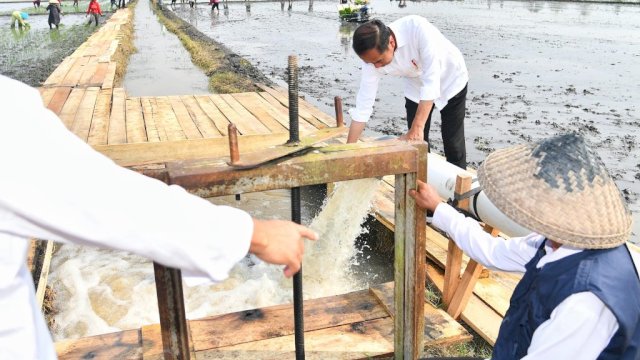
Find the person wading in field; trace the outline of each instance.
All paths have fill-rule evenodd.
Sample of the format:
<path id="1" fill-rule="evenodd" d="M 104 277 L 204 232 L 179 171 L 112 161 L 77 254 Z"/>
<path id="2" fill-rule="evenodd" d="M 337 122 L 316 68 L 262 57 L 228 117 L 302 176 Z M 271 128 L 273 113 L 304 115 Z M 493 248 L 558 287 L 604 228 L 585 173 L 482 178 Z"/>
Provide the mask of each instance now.
<path id="1" fill-rule="evenodd" d="M 99 3 L 95 0 L 91 0 L 88 7 L 87 12 L 89 16 L 89 21 L 86 25 L 90 25 L 92 21 L 92 19 L 95 20 L 95 26 L 98 26 L 98 15 L 103 16 Z"/>

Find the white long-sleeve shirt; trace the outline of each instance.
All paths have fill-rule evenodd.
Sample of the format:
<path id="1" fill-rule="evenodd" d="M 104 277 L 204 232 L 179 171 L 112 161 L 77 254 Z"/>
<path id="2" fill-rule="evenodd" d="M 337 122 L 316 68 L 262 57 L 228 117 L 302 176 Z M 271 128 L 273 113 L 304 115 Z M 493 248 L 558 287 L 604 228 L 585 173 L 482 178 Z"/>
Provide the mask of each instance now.
<path id="1" fill-rule="evenodd" d="M 360 87 L 356 99 L 356 107 L 348 110 L 352 120 L 360 122 L 367 122 L 372 114 L 379 82 L 382 76 L 390 75 L 404 78 L 404 93 L 407 98 L 417 103 L 421 100 L 433 100 L 435 106 L 440 110 L 445 107 L 449 100 L 461 91 L 465 87 L 469 80 L 468 72 L 462 55 L 458 48 L 452 43 L 434 26 L 424 18 L 416 15 L 411 15 L 399 19 L 390 24 L 389 28 L 393 31 L 397 45 L 392 62 L 385 66 L 377 68 L 372 64 L 363 63 L 362 67 Z"/>
<path id="2" fill-rule="evenodd" d="M 179 186 L 170 186 L 118 166 L 68 131 L 56 115 L 44 107 L 38 91 L 16 81 L 0 75 L 0 172 L 0 359 L 56 359 L 51 338 L 42 315 L 36 305 L 32 278 L 26 267 L 26 257 L 30 238 L 36 238 L 123 250 L 144 256 L 171 267 L 180 268 L 190 275 L 205 276 L 216 282 L 226 278 L 230 268 L 248 252 L 253 229 L 251 217 L 247 213 L 230 207 L 216 206 L 203 199 L 189 194 Z"/>
<path id="3" fill-rule="evenodd" d="M 591 292 L 583 292 L 569 296 L 552 311 L 550 318 L 539 326 L 534 332 L 527 355 L 524 359 L 596 359 L 609 343 L 619 326 L 615 316 L 601 300 Z M 535 255 L 545 237 L 534 233 L 527 236 L 506 240 L 493 237 L 484 231 L 475 220 L 467 218 L 445 203 L 437 206 L 433 219 L 433 225 L 446 232 L 467 255 L 481 264 L 491 269 L 512 272 L 526 272 L 525 266 Z M 538 261 L 537 268 L 579 252 L 583 250 L 563 245 L 554 251 L 550 246 L 545 245 L 546 254 Z M 636 260 L 635 265 L 639 265 Z"/>

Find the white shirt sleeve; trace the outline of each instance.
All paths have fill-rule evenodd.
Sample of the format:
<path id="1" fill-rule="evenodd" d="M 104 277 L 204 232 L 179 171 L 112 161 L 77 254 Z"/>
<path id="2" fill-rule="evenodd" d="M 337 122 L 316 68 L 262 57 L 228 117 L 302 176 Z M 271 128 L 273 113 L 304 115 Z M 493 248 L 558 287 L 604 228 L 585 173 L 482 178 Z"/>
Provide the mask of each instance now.
<path id="1" fill-rule="evenodd" d="M 0 127 L 0 162 L 3 174 L 0 178 L 0 233 L 27 239 L 33 237 L 124 250 L 141 255 L 168 266 L 182 269 L 193 275 L 205 276 L 215 281 L 223 280 L 232 266 L 247 254 L 253 230 L 252 218 L 243 211 L 228 207 L 214 205 L 203 199 L 189 194 L 179 186 L 171 186 L 115 165 L 111 160 L 98 153 L 66 129 L 56 115 L 43 106 L 38 92 L 18 82 L 0 76 L 0 88 L 5 96 L 0 97 L 0 107 L 4 112 Z"/>
<path id="2" fill-rule="evenodd" d="M 426 28 L 422 27 L 417 27 L 417 46 L 419 50 L 420 58 L 420 65 L 422 69 L 422 73 L 420 76 L 421 83 L 420 92 L 420 100 L 433 100 L 439 98 L 441 94 L 441 90 L 440 78 L 442 71 L 440 64 L 439 53 L 435 45 L 435 38 L 430 40 Z"/>
<path id="3" fill-rule="evenodd" d="M 540 235 L 534 234 L 525 237 L 506 240 L 499 237 L 494 237 L 484 231 L 476 221 L 461 214 L 448 204 L 443 203 L 437 206 L 433 219 L 433 225 L 446 232 L 467 255 L 485 267 L 495 270 L 514 272 L 525 272 L 525 266 L 535 254 L 541 239 Z"/>
<path id="4" fill-rule="evenodd" d="M 570 296 L 554 309 L 549 319 L 540 325 L 533 334 L 528 353 L 523 359 L 529 360 L 566 359 L 597 359 L 601 352 L 609 343 L 619 326 L 617 320 L 613 314 L 597 296 L 589 292 L 582 292 Z"/>
<path id="5" fill-rule="evenodd" d="M 356 99 L 356 107 L 349 110 L 349 113 L 353 121 L 362 122 L 368 122 L 368 121 L 372 114 L 379 83 L 380 75 L 376 70 L 374 65 L 365 63 L 363 62 L 361 74 L 361 80 L 359 90 Z"/>

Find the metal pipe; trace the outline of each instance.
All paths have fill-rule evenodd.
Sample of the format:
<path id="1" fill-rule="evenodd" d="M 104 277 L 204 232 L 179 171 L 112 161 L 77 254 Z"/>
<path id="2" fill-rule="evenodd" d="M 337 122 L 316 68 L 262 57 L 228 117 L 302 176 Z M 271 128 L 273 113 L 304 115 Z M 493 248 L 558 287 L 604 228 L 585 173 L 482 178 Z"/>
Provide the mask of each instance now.
<path id="1" fill-rule="evenodd" d="M 341 127 L 344 126 L 343 111 L 342 101 L 341 97 L 335 95 L 334 100 L 334 104 L 336 116 L 337 127 Z"/>

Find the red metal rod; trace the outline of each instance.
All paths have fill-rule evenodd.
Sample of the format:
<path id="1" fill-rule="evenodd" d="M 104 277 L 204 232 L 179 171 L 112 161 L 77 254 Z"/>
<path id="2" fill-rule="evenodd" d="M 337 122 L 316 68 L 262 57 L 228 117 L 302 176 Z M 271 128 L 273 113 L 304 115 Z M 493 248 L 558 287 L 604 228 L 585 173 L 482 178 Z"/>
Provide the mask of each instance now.
<path id="1" fill-rule="evenodd" d="M 337 127 L 341 127 L 344 126 L 343 112 L 342 101 L 341 97 L 335 95 L 334 99 L 334 103 L 335 111 L 336 115 Z"/>

